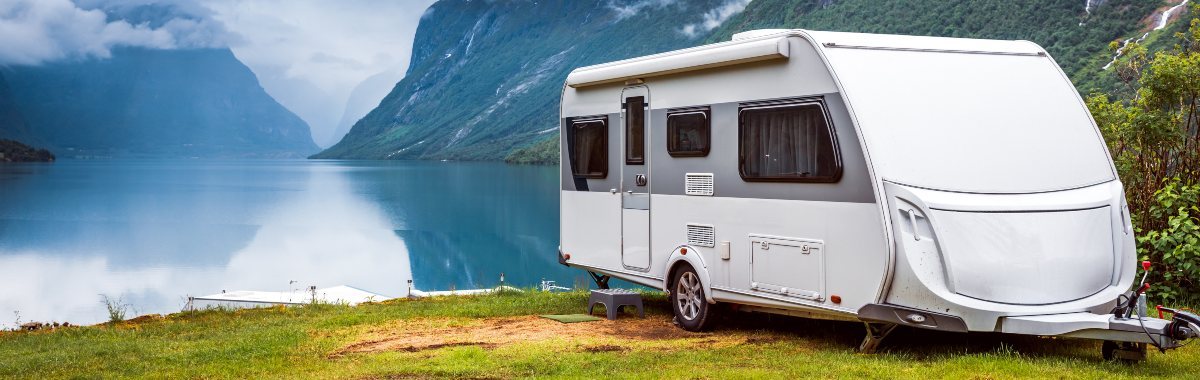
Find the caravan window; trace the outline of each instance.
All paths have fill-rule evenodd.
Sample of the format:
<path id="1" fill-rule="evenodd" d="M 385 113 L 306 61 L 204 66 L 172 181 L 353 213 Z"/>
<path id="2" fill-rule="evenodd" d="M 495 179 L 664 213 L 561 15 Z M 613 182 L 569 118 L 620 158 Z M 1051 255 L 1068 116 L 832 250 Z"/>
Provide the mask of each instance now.
<path id="1" fill-rule="evenodd" d="M 575 176 L 581 178 L 606 178 L 608 171 L 608 164 L 607 145 L 608 137 L 606 119 L 595 119 L 591 120 L 573 122 L 571 127 L 572 137 L 571 162 L 572 171 Z"/>
<path id="2" fill-rule="evenodd" d="M 626 144 L 626 164 L 636 165 L 640 165 L 644 164 L 645 156 L 645 98 L 641 96 L 626 98 L 625 108 Z"/>
<path id="3" fill-rule="evenodd" d="M 823 106 L 820 102 L 808 102 L 780 105 L 774 105 L 744 108 L 740 110 L 739 131 L 739 147 L 740 171 L 743 179 L 749 181 L 823 182 L 837 182 L 842 173 L 840 154 Z"/>
<path id="4" fill-rule="evenodd" d="M 669 154 L 674 157 L 702 157 L 708 155 L 710 147 L 710 132 L 711 128 L 709 109 L 696 109 L 667 114 L 667 149 Z"/>

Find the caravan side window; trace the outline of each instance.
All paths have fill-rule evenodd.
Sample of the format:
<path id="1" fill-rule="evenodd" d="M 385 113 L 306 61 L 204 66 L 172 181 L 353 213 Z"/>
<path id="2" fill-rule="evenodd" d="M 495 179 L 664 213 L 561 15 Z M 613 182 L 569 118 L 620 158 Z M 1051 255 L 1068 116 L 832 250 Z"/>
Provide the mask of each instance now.
<path id="1" fill-rule="evenodd" d="M 645 127 L 645 97 L 639 96 L 627 98 L 624 105 L 626 134 L 626 164 L 633 165 L 643 165 L 645 162 L 645 137 L 644 133 Z"/>
<path id="2" fill-rule="evenodd" d="M 838 182 L 842 171 L 840 154 L 833 131 L 822 103 L 818 101 L 799 103 L 748 107 L 740 110 L 739 125 L 739 148 L 740 170 L 742 178 L 747 181 L 815 182 Z"/>
<path id="3" fill-rule="evenodd" d="M 708 155 L 710 148 L 710 134 L 711 129 L 709 108 L 685 110 L 668 113 L 667 118 L 667 151 L 673 157 L 703 157 Z"/>
<path id="4" fill-rule="evenodd" d="M 591 120 L 573 122 L 571 126 L 572 138 L 571 162 L 572 172 L 577 178 L 606 178 L 608 171 L 608 149 L 607 145 L 608 137 L 606 119 L 595 119 Z"/>

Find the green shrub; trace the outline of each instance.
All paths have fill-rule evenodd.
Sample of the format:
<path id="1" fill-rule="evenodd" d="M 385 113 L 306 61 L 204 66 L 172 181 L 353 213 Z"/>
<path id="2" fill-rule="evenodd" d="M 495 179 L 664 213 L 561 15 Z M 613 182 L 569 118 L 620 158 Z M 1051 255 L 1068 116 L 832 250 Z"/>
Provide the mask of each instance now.
<path id="1" fill-rule="evenodd" d="M 1156 261 L 1154 273 L 1156 277 L 1152 283 L 1151 295 L 1165 302 L 1175 304 L 1200 304 L 1200 241 L 1200 185 L 1181 185 L 1178 178 L 1172 178 L 1165 186 L 1154 194 L 1156 200 L 1150 207 L 1149 214 L 1152 219 L 1166 221 L 1165 227 L 1159 230 L 1139 231 L 1138 243 L 1143 260 Z"/>

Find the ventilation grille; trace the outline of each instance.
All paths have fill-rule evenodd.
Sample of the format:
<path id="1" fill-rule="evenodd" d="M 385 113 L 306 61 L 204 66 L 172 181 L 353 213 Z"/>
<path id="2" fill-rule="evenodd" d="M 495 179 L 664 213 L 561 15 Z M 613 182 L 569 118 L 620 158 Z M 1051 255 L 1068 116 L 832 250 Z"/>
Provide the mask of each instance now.
<path id="1" fill-rule="evenodd" d="M 715 247 L 715 230 L 712 225 L 692 224 L 687 224 L 687 240 L 689 245 L 708 247 Z"/>
<path id="2" fill-rule="evenodd" d="M 714 195 L 714 190 L 713 173 L 686 173 L 685 195 L 710 196 Z"/>

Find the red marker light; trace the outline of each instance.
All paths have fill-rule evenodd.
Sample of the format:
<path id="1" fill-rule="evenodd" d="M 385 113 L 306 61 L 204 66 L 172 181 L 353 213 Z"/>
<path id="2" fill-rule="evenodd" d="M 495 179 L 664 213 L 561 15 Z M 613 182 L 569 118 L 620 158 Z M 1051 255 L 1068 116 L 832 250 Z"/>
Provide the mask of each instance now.
<path id="1" fill-rule="evenodd" d="M 1146 291 L 1150 288 L 1150 284 L 1145 282 L 1141 288 L 1141 292 L 1145 292 Z"/>
<path id="2" fill-rule="evenodd" d="M 571 259 L 571 255 L 568 253 L 569 254 L 565 254 L 564 257 L 565 260 L 569 260 Z"/>
<path id="3" fill-rule="evenodd" d="M 1143 269 L 1147 271 L 1149 270 L 1151 266 L 1151 262 L 1149 261 L 1144 261 L 1140 264 L 1142 264 Z"/>
<path id="4" fill-rule="evenodd" d="M 680 251 L 682 255 L 686 255 L 688 251 L 687 248 L 681 248 Z"/>

